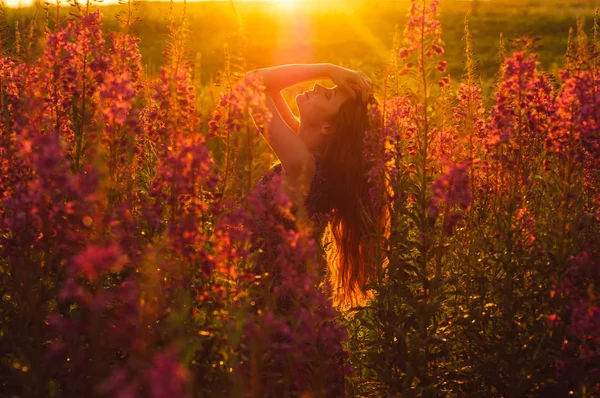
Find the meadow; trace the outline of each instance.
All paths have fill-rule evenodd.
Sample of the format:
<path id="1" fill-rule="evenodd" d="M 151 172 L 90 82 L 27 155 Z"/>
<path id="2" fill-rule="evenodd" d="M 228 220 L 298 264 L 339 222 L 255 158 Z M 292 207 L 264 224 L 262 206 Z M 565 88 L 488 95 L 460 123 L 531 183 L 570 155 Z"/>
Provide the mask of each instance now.
<path id="1" fill-rule="evenodd" d="M 186 5 L 190 40 L 186 44 L 190 59 L 196 67 L 192 72 L 197 86 L 209 86 L 216 81 L 225 64 L 224 48 L 225 44 L 236 57 L 244 56 L 246 69 L 251 69 L 287 63 L 331 62 L 366 71 L 375 82 L 380 82 L 379 72 L 387 61 L 396 26 L 402 31 L 406 22 L 409 1 L 332 0 L 324 2 L 303 1 L 301 6 L 286 7 L 266 2 L 207 2 L 193 2 Z M 528 0 L 460 1 L 448 0 L 440 4 L 440 19 L 444 28 L 442 32 L 450 76 L 461 77 L 464 67 L 464 17 L 471 11 L 470 24 L 474 51 L 485 92 L 489 94 L 493 85 L 493 78 L 498 69 L 498 55 L 501 34 L 508 48 L 510 39 L 530 34 L 541 38 L 538 50 L 539 60 L 546 71 L 556 74 L 562 66 L 570 28 L 575 30 L 577 17 L 585 17 L 590 28 L 596 5 L 590 0 L 550 1 Z M 141 20 L 131 29 L 141 40 L 139 45 L 143 64 L 148 74 L 154 75 L 163 63 L 164 44 L 169 32 L 166 19 L 170 6 L 168 2 L 141 2 L 135 13 Z M 35 12 L 33 8 L 6 9 L 7 24 L 14 30 L 14 21 L 20 21 L 21 26 L 26 25 Z M 119 26 L 114 17 L 124 6 L 108 5 L 102 7 L 106 30 L 118 30 Z M 14 46 L 14 34 L 6 34 L 4 39 L 9 47 Z M 71 8 L 63 4 L 59 11 L 64 18 L 68 17 Z M 175 10 L 180 16 L 184 4 L 174 3 Z M 50 15 L 55 13 L 55 3 L 48 3 Z"/>
<path id="2" fill-rule="evenodd" d="M 123 3 L 98 8 L 92 3 L 3 10 L 0 23 L 0 394 L 9 397 L 533 397 L 598 396 L 600 392 L 600 24 L 593 1 L 358 1 L 304 2 L 304 7 L 284 7 L 266 3 Z M 256 184 L 277 159 L 261 137 L 270 122 L 263 86 L 244 72 L 276 64 L 330 62 L 365 71 L 375 81 L 377 102 L 370 105 L 371 128 L 365 132 L 362 162 L 368 166 L 371 204 L 386 215 L 387 224 L 373 237 L 377 276 L 364 288 L 370 298 L 353 306 L 336 307 L 322 259 L 331 241 L 316 241 L 305 219 L 289 230 L 274 214 L 291 214 L 292 205 L 275 178 L 271 184 Z M 279 255 L 258 272 L 260 239 L 266 239 Z M 288 100 L 307 87 L 306 83 L 285 91 Z"/>

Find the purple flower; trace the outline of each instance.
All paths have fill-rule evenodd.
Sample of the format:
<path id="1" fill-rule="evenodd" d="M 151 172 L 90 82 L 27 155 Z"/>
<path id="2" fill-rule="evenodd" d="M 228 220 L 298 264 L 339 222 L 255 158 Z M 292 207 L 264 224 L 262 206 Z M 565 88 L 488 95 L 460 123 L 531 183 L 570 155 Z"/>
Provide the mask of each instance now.
<path id="1" fill-rule="evenodd" d="M 104 274 L 108 271 L 121 271 L 128 261 L 127 256 L 122 253 L 117 245 L 113 244 L 107 247 L 93 246 L 87 247 L 84 251 L 73 258 L 73 266 L 84 274 L 89 280 L 94 281 L 97 279 L 100 274 Z"/>
<path id="2" fill-rule="evenodd" d="M 191 395 L 187 391 L 187 386 L 190 381 L 190 376 L 186 368 L 176 359 L 172 353 L 169 352 L 160 353 L 154 357 L 152 365 L 148 373 L 148 377 L 150 388 L 150 396 L 153 398 L 159 398 L 186 397 Z"/>
<path id="3" fill-rule="evenodd" d="M 431 191 L 433 196 L 429 209 L 429 216 L 433 218 L 437 217 L 440 212 L 440 205 L 444 202 L 447 215 L 445 218 L 443 228 L 446 234 L 451 234 L 455 226 L 461 217 L 460 213 L 448 213 L 454 206 L 458 206 L 462 211 L 467 210 L 471 202 L 470 183 L 468 173 L 468 169 L 471 164 L 471 161 L 465 161 L 457 165 L 448 165 L 446 172 L 438 177 L 431 186 Z"/>
<path id="4" fill-rule="evenodd" d="M 447 61 L 441 61 L 438 63 L 437 70 L 441 73 L 447 72 L 446 71 L 447 65 Z"/>
<path id="5" fill-rule="evenodd" d="M 249 348 L 246 354 L 262 371 L 258 374 L 253 374 L 249 363 L 242 363 L 240 369 L 248 385 L 260 386 L 262 390 L 276 396 L 292 391 L 299 394 L 318 388 L 320 395 L 335 396 L 340 392 L 346 370 L 342 362 L 345 355 L 341 344 L 346 338 L 344 330 L 335 323 L 336 312 L 327 296 L 318 288 L 319 278 L 315 265 L 316 243 L 309 232 L 294 225 L 294 207 L 280 187 L 281 179 L 275 175 L 270 181 L 264 181 L 257 185 L 247 198 L 247 208 L 238 210 L 233 217 L 228 217 L 229 231 L 236 231 L 232 243 L 238 246 L 250 245 L 262 248 L 257 261 L 261 267 L 266 267 L 258 277 L 251 280 L 252 286 L 248 287 L 250 307 L 253 309 L 244 329 L 243 346 Z M 235 220 L 244 226 L 243 232 L 230 225 Z M 288 378 L 291 373 L 294 377 Z"/>
<path id="6" fill-rule="evenodd" d="M 410 56 L 417 55 L 417 61 L 419 71 L 423 70 L 425 62 L 421 55 L 420 50 L 424 41 L 424 46 L 425 58 L 433 58 L 444 53 L 443 43 L 441 39 L 441 24 L 438 19 L 438 12 L 439 0 L 412 0 L 409 10 L 409 18 L 405 26 L 404 35 L 405 44 L 398 54 L 401 59 L 409 58 Z"/>

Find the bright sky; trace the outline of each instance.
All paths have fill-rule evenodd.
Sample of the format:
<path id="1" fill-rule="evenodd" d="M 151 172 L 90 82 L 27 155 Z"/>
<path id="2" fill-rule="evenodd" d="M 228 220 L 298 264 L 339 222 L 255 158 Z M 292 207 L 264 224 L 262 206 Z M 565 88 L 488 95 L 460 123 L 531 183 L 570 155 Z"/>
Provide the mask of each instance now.
<path id="1" fill-rule="evenodd" d="M 4 0 L 4 4 L 9 7 L 26 7 L 30 6 L 34 4 L 36 0 Z M 284 8 L 293 8 L 296 4 L 304 0 L 265 0 L 275 3 Z M 101 3 L 94 3 L 97 4 L 117 4 L 119 0 L 105 0 Z M 230 1 L 228 0 L 187 0 L 190 1 Z M 67 0 L 60 0 L 61 4 L 67 5 Z M 244 1 L 253 1 L 251 0 L 235 0 L 235 2 Z M 49 0 L 50 3 L 55 3 L 55 0 Z M 80 0 L 80 2 L 84 2 L 86 0 Z M 161 1 L 169 1 L 167 0 L 158 0 Z M 177 1 L 183 1 L 181 0 L 174 0 Z"/>

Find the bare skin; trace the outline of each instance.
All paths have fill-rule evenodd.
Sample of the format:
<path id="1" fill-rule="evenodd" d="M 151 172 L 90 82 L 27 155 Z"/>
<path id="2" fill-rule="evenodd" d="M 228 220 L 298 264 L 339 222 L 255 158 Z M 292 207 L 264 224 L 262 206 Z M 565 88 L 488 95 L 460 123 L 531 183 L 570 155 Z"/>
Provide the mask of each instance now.
<path id="1" fill-rule="evenodd" d="M 363 73 L 331 64 L 307 64 L 305 65 L 285 65 L 251 71 L 249 74 L 262 78 L 267 92 L 267 105 L 272 113 L 272 120 L 265 138 L 275 152 L 282 164 L 283 170 L 284 187 L 292 197 L 305 197 L 315 172 L 315 161 L 314 154 L 319 154 L 328 135 L 334 132 L 330 121 L 344 102 L 360 93 L 362 99 L 366 99 L 371 89 L 372 83 Z M 326 88 L 316 83 L 312 90 L 296 96 L 300 117 L 295 116 L 281 94 L 281 90 L 302 82 L 329 79 L 337 86 L 332 88 Z"/>

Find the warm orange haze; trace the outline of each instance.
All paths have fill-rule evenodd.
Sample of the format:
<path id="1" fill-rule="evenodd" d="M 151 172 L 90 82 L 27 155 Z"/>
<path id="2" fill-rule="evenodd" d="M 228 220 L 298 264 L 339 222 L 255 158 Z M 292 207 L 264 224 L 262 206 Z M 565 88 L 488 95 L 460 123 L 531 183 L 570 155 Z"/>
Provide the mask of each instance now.
<path id="1" fill-rule="evenodd" d="M 597 0 L 241 0 L 202 1 L 88 0 L 37 0 L 27 7 L 15 0 L 0 0 L 0 217 L 0 398 L 172 398 L 585 397 L 600 396 L 600 10 Z"/>
<path id="2" fill-rule="evenodd" d="M 273 3 L 275 5 L 284 8 L 292 8 L 303 2 L 303 0 L 235 0 L 235 2 L 248 2 L 257 1 Z M 4 0 L 3 4 L 9 7 L 28 7 L 34 5 L 36 2 L 36 0 Z M 100 2 L 92 2 L 95 4 L 105 5 L 118 4 L 118 0 L 104 0 Z M 228 2 L 231 0 L 188 0 L 188 2 Z M 68 5 L 68 1 L 62 0 L 58 0 L 61 4 Z M 47 2 L 54 5 L 57 0 L 53 1 L 51 0 Z M 184 0 L 174 0 L 177 2 L 181 2 Z M 157 0 L 160 1 L 169 1 L 167 0 Z M 84 1 L 80 1 L 80 3 L 85 3 Z"/>

